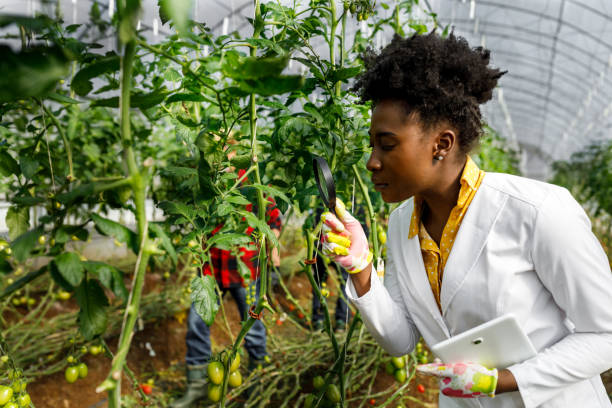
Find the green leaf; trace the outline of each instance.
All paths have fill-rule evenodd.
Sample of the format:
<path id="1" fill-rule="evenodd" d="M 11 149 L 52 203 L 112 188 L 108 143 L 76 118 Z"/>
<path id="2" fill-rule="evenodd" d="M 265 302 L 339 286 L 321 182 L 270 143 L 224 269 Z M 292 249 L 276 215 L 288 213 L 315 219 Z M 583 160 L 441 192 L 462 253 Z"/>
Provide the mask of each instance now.
<path id="1" fill-rule="evenodd" d="M 226 250 L 230 250 L 232 246 L 241 246 L 248 243 L 252 242 L 252 238 L 244 234 L 236 233 L 228 233 L 218 232 L 205 242 L 207 246 L 208 246 Z"/>
<path id="2" fill-rule="evenodd" d="M 54 237 L 57 244 L 63 244 L 71 240 L 73 236 L 77 237 L 80 241 L 86 241 L 89 236 L 89 232 L 84 228 L 80 226 L 72 225 L 62 225 L 56 232 Z"/>
<path id="3" fill-rule="evenodd" d="M 236 257 L 237 264 L 238 268 L 238 272 L 245 282 L 249 282 L 252 278 L 251 271 L 249 267 L 245 264 L 241 257 Z"/>
<path id="4" fill-rule="evenodd" d="M 191 296 L 192 303 L 197 313 L 209 327 L 214 323 L 215 316 L 219 308 L 217 296 L 215 290 L 216 281 L 211 275 L 206 275 L 201 277 L 195 277 L 191 280 L 190 287 L 192 291 Z"/>
<path id="5" fill-rule="evenodd" d="M 125 301 L 128 299 L 128 292 L 123 281 L 123 275 L 121 271 L 113 266 L 102 262 L 86 261 L 83 264 L 88 273 L 95 275 L 100 282 L 114 293 L 118 297 Z"/>
<path id="6" fill-rule="evenodd" d="M 71 104 L 78 104 L 82 103 L 82 102 L 69 97 L 64 95 L 53 92 L 47 96 L 48 98 L 57 102 Z"/>
<path id="7" fill-rule="evenodd" d="M 138 254 L 139 250 L 138 236 L 135 232 L 124 226 L 114 221 L 102 217 L 92 212 L 90 215 L 95 224 L 96 229 L 100 234 L 113 237 L 119 241 L 127 244 L 131 248 L 134 253 Z"/>
<path id="8" fill-rule="evenodd" d="M 197 170 L 193 168 L 187 167 L 181 167 L 169 166 L 160 170 L 162 175 L 178 177 L 186 177 L 197 176 Z"/>
<path id="9" fill-rule="evenodd" d="M 66 193 L 59 194 L 55 197 L 61 203 L 66 205 L 71 204 L 78 199 L 91 195 L 94 191 L 94 186 L 93 182 L 88 184 L 82 184 L 74 188 L 70 191 Z"/>
<path id="10" fill-rule="evenodd" d="M 153 223 L 149 223 L 149 229 L 153 232 L 154 236 L 160 238 L 162 246 L 167 253 L 170 257 L 174 265 L 178 264 L 177 263 L 177 255 L 174 247 L 171 240 L 165 232 L 160 224 Z"/>
<path id="11" fill-rule="evenodd" d="M 84 268 L 79 256 L 73 252 L 65 252 L 55 257 L 54 262 L 60 275 L 71 285 L 74 287 L 78 286 L 81 282 L 84 276 Z"/>
<path id="12" fill-rule="evenodd" d="M 47 200 L 41 197 L 22 196 L 20 197 L 14 197 L 10 200 L 16 204 L 26 206 L 33 206 L 39 204 L 40 204 L 46 201 Z"/>
<path id="13" fill-rule="evenodd" d="M 236 213 L 242 215 L 246 220 L 248 225 L 256 229 L 261 233 L 266 235 L 267 238 L 274 247 L 278 247 L 279 245 L 278 240 L 276 236 L 272 231 L 266 222 L 259 219 L 259 218 L 249 211 L 237 210 Z"/>
<path id="14" fill-rule="evenodd" d="M 190 14 L 193 7 L 192 0 L 159 0 L 160 12 L 160 16 L 163 14 L 166 19 L 171 20 L 177 33 L 183 35 L 187 34 L 190 27 L 189 22 Z"/>
<path id="15" fill-rule="evenodd" d="M 291 200 L 283 193 L 279 190 L 270 186 L 255 183 L 250 185 L 250 187 L 253 187 L 260 190 L 268 195 L 273 197 L 277 197 L 281 199 L 289 204 L 291 204 Z"/>
<path id="16" fill-rule="evenodd" d="M 69 61 L 59 48 L 37 47 L 29 48 L 17 54 L 8 46 L 0 44 L 0 103 L 21 99 L 44 96 L 54 88 L 60 79 L 64 78 L 68 73 Z"/>
<path id="17" fill-rule="evenodd" d="M 236 52 L 227 52 L 224 57 L 222 63 L 222 70 L 223 74 L 230 78 L 242 80 L 249 79 L 256 80 L 264 78 L 275 77 L 279 76 L 288 64 L 289 58 L 289 54 L 279 57 L 242 57 Z"/>
<path id="18" fill-rule="evenodd" d="M 289 76 L 267 77 L 256 80 L 246 80 L 239 82 L 239 88 L 245 92 L 266 96 L 282 94 L 298 90 L 304 85 L 305 79 L 299 75 L 291 75 Z"/>
<path id="19" fill-rule="evenodd" d="M 106 73 L 114 72 L 120 69 L 120 56 L 110 56 L 108 57 L 101 58 L 86 66 L 77 72 L 71 83 L 71 88 L 80 96 L 86 96 L 93 88 L 92 79 Z"/>
<path id="20" fill-rule="evenodd" d="M 12 206 L 8 209 L 5 220 L 6 224 L 9 229 L 9 237 L 12 241 L 29 230 L 29 208 L 25 207 Z"/>
<path id="21" fill-rule="evenodd" d="M 20 171 L 19 165 L 15 159 L 6 151 L 0 151 L 0 174 L 7 177 L 13 174 L 19 175 Z"/>
<path id="22" fill-rule="evenodd" d="M 198 162 L 198 178 L 200 189 L 200 193 L 201 197 L 205 200 L 213 198 L 216 194 L 216 190 L 212 181 L 213 179 L 213 175 L 212 170 L 210 165 L 206 159 L 204 153 L 200 150 L 200 158 Z"/>
<path id="23" fill-rule="evenodd" d="M 167 94 L 162 92 L 154 92 L 149 94 L 137 93 L 131 94 L 130 101 L 130 108 L 148 109 L 163 102 Z M 112 98 L 99 99 L 91 102 L 90 107 L 104 107 L 119 108 L 119 97 L 110 97 Z"/>
<path id="24" fill-rule="evenodd" d="M 52 26 L 55 22 L 45 15 L 39 15 L 35 17 L 25 17 L 21 15 L 14 15 L 7 14 L 3 15 L 0 15 L 0 27 L 4 27 L 14 23 L 15 24 L 24 27 L 28 31 L 40 32 L 43 29 Z"/>
<path id="25" fill-rule="evenodd" d="M 360 67 L 349 67 L 345 68 L 341 68 L 333 71 L 329 74 L 328 79 L 331 83 L 334 83 L 340 81 L 346 82 L 347 80 L 356 76 L 361 72 L 362 68 Z"/>
<path id="26" fill-rule="evenodd" d="M 225 217 L 227 215 L 232 211 L 234 207 L 228 202 L 222 202 L 217 206 L 216 211 L 217 215 L 221 217 Z"/>
<path id="27" fill-rule="evenodd" d="M 177 215 L 181 215 L 192 221 L 195 216 L 195 211 L 183 203 L 179 202 L 165 201 L 158 204 L 158 207 L 164 211 L 169 214 Z"/>
<path id="28" fill-rule="evenodd" d="M 225 197 L 225 200 L 231 203 L 239 205 L 246 205 L 251 204 L 251 202 L 241 195 L 229 195 Z"/>
<path id="29" fill-rule="evenodd" d="M 31 252 L 38 244 L 38 239 L 42 233 L 42 228 L 38 227 L 25 233 L 21 235 L 11 243 L 11 247 L 15 258 L 18 262 L 24 262 L 29 256 Z"/>
<path id="30" fill-rule="evenodd" d="M 205 97 L 199 94 L 191 93 L 178 93 L 170 96 L 166 99 L 166 103 L 170 103 L 186 101 L 201 102 L 203 102 L 207 100 Z"/>
<path id="31" fill-rule="evenodd" d="M 83 281 L 76 291 L 76 300 L 80 307 L 78 317 L 79 329 L 81 333 L 86 340 L 90 340 L 97 335 L 104 333 L 106 329 L 108 319 L 106 309 L 109 303 L 103 289 L 97 281 L 88 279 Z"/>
<path id="32" fill-rule="evenodd" d="M 243 155 L 237 155 L 230 159 L 230 162 L 235 168 L 240 169 L 245 169 L 249 168 L 251 164 L 252 158 L 250 154 L 245 154 Z"/>
<path id="33" fill-rule="evenodd" d="M 25 178 L 30 179 L 36 174 L 39 169 L 40 165 L 38 161 L 27 156 L 21 156 L 19 163 L 21 171 Z"/>

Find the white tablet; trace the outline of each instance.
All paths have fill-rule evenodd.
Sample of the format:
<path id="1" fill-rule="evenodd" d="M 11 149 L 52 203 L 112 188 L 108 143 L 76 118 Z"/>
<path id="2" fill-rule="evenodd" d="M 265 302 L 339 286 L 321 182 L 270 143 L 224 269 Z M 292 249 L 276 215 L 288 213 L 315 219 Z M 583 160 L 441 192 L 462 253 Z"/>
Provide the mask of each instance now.
<path id="1" fill-rule="evenodd" d="M 488 368 L 495 368 L 502 369 L 514 364 L 519 363 L 536 355 L 536 350 L 531 342 L 519 325 L 514 315 L 507 314 L 475 327 L 431 347 L 431 351 L 445 363 L 472 362 L 480 364 Z"/>

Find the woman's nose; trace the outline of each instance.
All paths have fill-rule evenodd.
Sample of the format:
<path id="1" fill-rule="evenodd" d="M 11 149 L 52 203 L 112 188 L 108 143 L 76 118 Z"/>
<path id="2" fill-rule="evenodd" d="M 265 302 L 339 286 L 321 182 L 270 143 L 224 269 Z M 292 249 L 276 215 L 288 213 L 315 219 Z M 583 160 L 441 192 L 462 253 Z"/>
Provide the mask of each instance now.
<path id="1" fill-rule="evenodd" d="M 381 166 L 381 164 L 380 160 L 376 158 L 374 152 L 372 152 L 366 164 L 366 168 L 371 172 L 373 172 L 377 170 L 380 170 Z"/>

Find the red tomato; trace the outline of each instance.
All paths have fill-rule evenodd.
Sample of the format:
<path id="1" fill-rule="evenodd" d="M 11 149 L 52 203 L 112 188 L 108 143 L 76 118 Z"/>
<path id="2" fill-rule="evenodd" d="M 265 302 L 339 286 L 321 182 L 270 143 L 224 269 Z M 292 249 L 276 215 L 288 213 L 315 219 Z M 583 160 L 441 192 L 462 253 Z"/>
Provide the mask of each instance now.
<path id="1" fill-rule="evenodd" d="M 151 385 L 143 383 L 144 384 L 140 384 L 140 387 L 143 392 L 145 395 L 149 395 L 152 393 L 152 389 Z"/>
<path id="2" fill-rule="evenodd" d="M 369 402 L 370 405 L 375 405 L 376 402 L 375 399 L 370 399 Z"/>
<path id="3" fill-rule="evenodd" d="M 278 319 L 276 321 L 276 325 L 279 326 L 283 324 L 282 320 Z"/>
<path id="4" fill-rule="evenodd" d="M 296 308 L 295 307 L 293 304 L 289 304 L 289 307 L 288 307 L 290 311 L 292 311 Z"/>
<path id="5" fill-rule="evenodd" d="M 421 384 L 420 383 L 417 387 L 417 391 L 420 393 L 424 393 L 425 391 L 425 387 Z"/>
<path id="6" fill-rule="evenodd" d="M 304 314 L 302 312 L 298 312 L 297 316 L 298 316 L 299 319 L 303 319 L 304 318 Z"/>

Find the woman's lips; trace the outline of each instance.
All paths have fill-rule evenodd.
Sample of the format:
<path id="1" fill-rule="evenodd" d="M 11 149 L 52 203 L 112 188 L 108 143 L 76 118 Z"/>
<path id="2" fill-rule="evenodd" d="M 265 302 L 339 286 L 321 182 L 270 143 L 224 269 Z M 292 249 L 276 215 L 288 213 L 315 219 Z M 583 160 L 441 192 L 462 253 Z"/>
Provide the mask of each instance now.
<path id="1" fill-rule="evenodd" d="M 386 183 L 374 183 L 374 186 L 375 190 L 381 190 L 387 187 L 389 185 Z"/>

